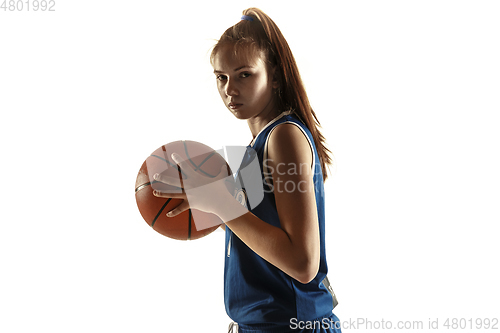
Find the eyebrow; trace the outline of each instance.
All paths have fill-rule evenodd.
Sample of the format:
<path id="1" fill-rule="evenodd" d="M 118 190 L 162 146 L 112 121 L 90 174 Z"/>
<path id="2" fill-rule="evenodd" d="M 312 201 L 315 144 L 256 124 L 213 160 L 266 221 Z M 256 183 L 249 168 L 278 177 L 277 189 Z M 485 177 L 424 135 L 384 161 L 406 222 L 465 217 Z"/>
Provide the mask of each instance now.
<path id="1" fill-rule="evenodd" d="M 235 69 L 234 68 L 234 72 L 235 72 L 244 68 L 253 68 L 252 66 L 244 65 L 245 66 L 241 66 Z M 222 71 L 214 70 L 214 73 L 223 73 Z"/>

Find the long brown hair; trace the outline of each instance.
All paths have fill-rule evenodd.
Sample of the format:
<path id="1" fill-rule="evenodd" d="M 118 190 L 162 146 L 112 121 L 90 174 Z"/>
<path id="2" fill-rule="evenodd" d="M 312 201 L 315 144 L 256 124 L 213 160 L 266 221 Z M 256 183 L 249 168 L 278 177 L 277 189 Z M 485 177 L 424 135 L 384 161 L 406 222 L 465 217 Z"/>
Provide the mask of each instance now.
<path id="1" fill-rule="evenodd" d="M 278 92 L 278 106 L 281 111 L 293 110 L 310 131 L 313 137 L 322 169 L 323 179 L 327 179 L 326 167 L 332 165 L 331 152 L 325 145 L 325 139 L 319 130 L 320 124 L 309 102 L 295 59 L 287 42 L 275 22 L 261 10 L 257 8 L 249 8 L 243 11 L 243 15 L 247 16 L 254 20 L 244 19 L 225 31 L 213 49 L 210 58 L 212 65 L 215 56 L 222 46 L 233 43 L 235 53 L 240 53 L 242 46 L 246 46 L 241 55 L 246 56 L 255 55 L 256 52 L 264 52 L 268 65 L 277 69 L 275 74 L 279 84 Z"/>

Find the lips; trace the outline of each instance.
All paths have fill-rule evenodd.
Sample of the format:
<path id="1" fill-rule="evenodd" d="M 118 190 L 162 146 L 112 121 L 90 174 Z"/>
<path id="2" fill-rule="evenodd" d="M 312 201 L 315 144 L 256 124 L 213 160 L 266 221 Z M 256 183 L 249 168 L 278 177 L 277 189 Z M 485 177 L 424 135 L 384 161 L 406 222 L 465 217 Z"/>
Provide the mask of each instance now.
<path id="1" fill-rule="evenodd" d="M 244 104 L 239 103 L 236 103 L 232 102 L 228 104 L 228 107 L 231 109 L 237 109 Z"/>

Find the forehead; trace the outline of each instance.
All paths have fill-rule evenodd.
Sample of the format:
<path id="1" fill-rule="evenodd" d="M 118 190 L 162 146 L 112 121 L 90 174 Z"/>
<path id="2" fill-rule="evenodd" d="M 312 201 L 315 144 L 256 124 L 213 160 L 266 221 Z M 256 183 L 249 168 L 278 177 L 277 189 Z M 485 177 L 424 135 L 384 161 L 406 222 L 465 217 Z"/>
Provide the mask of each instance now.
<path id="1" fill-rule="evenodd" d="M 242 66 L 247 66 L 258 67 L 265 66 L 265 57 L 263 52 L 250 45 L 243 45 L 227 44 L 220 47 L 215 54 L 213 60 L 213 66 L 215 70 L 233 70 Z"/>

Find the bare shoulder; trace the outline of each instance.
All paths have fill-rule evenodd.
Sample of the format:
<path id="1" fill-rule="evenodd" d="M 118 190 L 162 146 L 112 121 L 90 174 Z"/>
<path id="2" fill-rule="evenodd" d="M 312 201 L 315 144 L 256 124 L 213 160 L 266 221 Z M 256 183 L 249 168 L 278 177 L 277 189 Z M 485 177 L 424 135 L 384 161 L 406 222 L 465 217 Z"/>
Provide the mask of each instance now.
<path id="1" fill-rule="evenodd" d="M 297 125 L 289 123 L 283 123 L 274 128 L 270 135 L 268 143 L 268 157 L 276 162 L 291 163 L 312 163 L 312 153 L 308 138 Z"/>

